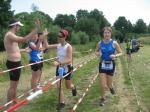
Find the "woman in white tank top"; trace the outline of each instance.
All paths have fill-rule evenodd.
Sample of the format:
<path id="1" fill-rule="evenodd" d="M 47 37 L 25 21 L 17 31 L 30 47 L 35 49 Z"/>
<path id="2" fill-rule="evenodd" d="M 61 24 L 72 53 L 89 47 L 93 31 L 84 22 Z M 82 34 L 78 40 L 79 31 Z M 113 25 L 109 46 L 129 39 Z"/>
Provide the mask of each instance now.
<path id="1" fill-rule="evenodd" d="M 77 93 L 76 88 L 72 83 L 71 76 L 72 78 L 72 74 L 71 73 L 73 69 L 72 64 L 72 47 L 68 42 L 67 44 L 66 39 L 68 36 L 68 31 L 63 29 L 59 31 L 57 35 L 58 39 L 59 44 L 58 42 L 58 44 L 48 45 L 47 43 L 47 48 L 52 49 L 57 48 L 57 51 L 58 61 L 55 65 L 57 66 L 56 71 L 57 80 L 59 78 L 58 69 L 60 66 L 64 68 L 64 72 L 63 75 L 67 75 L 65 74 L 70 73 L 64 78 L 65 80 L 65 84 L 67 89 L 71 89 L 72 91 L 72 95 L 75 96 L 76 96 Z M 60 96 L 60 103 L 58 105 L 58 109 L 60 109 L 64 107 L 65 106 L 65 102 L 63 89 L 61 89 Z M 60 85 L 59 81 L 57 84 L 58 90 L 60 86 Z"/>

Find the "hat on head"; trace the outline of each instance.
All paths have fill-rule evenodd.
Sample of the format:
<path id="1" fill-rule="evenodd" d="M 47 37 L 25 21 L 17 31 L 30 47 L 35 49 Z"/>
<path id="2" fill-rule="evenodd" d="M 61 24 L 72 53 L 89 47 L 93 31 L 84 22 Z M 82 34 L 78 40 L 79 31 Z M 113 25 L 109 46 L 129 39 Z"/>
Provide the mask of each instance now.
<path id="1" fill-rule="evenodd" d="M 9 26 L 19 25 L 20 26 L 24 26 L 20 21 L 16 20 L 12 20 L 11 22 L 10 20 Z"/>
<path id="2" fill-rule="evenodd" d="M 69 37 L 68 36 L 68 31 L 64 29 L 63 29 L 59 32 L 62 33 L 65 38 Z"/>

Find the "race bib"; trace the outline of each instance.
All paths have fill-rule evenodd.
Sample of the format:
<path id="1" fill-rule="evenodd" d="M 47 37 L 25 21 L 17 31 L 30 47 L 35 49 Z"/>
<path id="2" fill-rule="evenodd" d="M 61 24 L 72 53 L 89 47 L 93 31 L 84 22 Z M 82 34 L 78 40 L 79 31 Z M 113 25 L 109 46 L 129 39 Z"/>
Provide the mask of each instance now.
<path id="1" fill-rule="evenodd" d="M 43 56 L 41 52 L 37 54 L 37 56 L 39 59 L 43 59 Z"/>
<path id="2" fill-rule="evenodd" d="M 112 70 L 113 68 L 113 62 L 111 61 L 103 61 L 101 65 L 101 69 L 106 70 Z"/>

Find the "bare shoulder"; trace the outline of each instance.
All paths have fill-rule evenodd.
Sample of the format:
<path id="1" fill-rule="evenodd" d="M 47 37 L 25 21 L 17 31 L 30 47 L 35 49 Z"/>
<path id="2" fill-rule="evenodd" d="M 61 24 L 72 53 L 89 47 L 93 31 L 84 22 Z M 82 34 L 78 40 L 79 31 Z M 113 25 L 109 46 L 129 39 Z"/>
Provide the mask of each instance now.
<path id="1" fill-rule="evenodd" d="M 12 40 L 15 38 L 18 38 L 18 36 L 11 32 L 7 32 L 5 36 L 7 39 Z"/>
<path id="2" fill-rule="evenodd" d="M 10 38 L 12 34 L 11 32 L 7 32 L 5 35 L 5 38 Z"/>
<path id="3" fill-rule="evenodd" d="M 13 35 L 13 33 L 9 32 L 8 32 L 5 34 L 4 41 L 7 42 L 9 41 L 10 42 Z"/>
<path id="4" fill-rule="evenodd" d="M 114 46 L 117 47 L 119 46 L 118 42 L 114 40 L 113 43 Z"/>
<path id="5" fill-rule="evenodd" d="M 10 41 L 15 42 L 25 42 L 26 40 L 24 37 L 18 36 L 15 34 L 11 32 L 9 32 L 8 35 L 7 39 L 8 37 Z"/>
<path id="6" fill-rule="evenodd" d="M 68 49 L 72 49 L 72 45 L 68 43 Z"/>

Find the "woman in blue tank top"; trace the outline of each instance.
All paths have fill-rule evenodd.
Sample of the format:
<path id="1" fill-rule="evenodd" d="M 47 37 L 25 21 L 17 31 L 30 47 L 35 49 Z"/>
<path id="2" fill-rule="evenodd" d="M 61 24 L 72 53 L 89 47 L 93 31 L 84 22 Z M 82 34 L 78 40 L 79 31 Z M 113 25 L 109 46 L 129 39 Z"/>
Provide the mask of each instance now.
<path id="1" fill-rule="evenodd" d="M 43 49 L 45 49 L 45 47 L 43 43 L 44 39 L 43 38 L 49 34 L 47 33 L 40 33 L 36 34 L 33 36 L 31 40 L 30 39 L 28 43 L 30 50 L 30 54 L 29 52 L 30 56 L 30 63 L 34 63 L 39 62 L 43 60 Z M 31 65 L 32 74 L 31 83 L 31 89 L 32 89 L 39 85 L 40 83 L 40 81 L 42 73 L 43 63 L 36 63 L 38 64 Z"/>
<path id="2" fill-rule="evenodd" d="M 122 51 L 118 43 L 116 43 L 118 42 L 111 39 L 112 31 L 111 27 L 104 27 L 103 32 L 103 39 L 100 41 L 98 43 L 96 47 L 96 55 L 100 57 L 99 68 L 100 84 L 100 89 L 101 89 L 100 93 L 101 97 L 100 102 L 100 106 L 103 106 L 105 103 L 105 97 L 104 99 L 105 93 L 105 88 L 107 84 L 107 87 L 111 90 L 109 91 L 113 94 L 115 94 L 115 92 L 112 85 L 112 79 L 115 69 L 115 63 L 114 59 L 122 55 Z M 117 52 L 117 53 L 115 52 L 116 50 Z"/>

